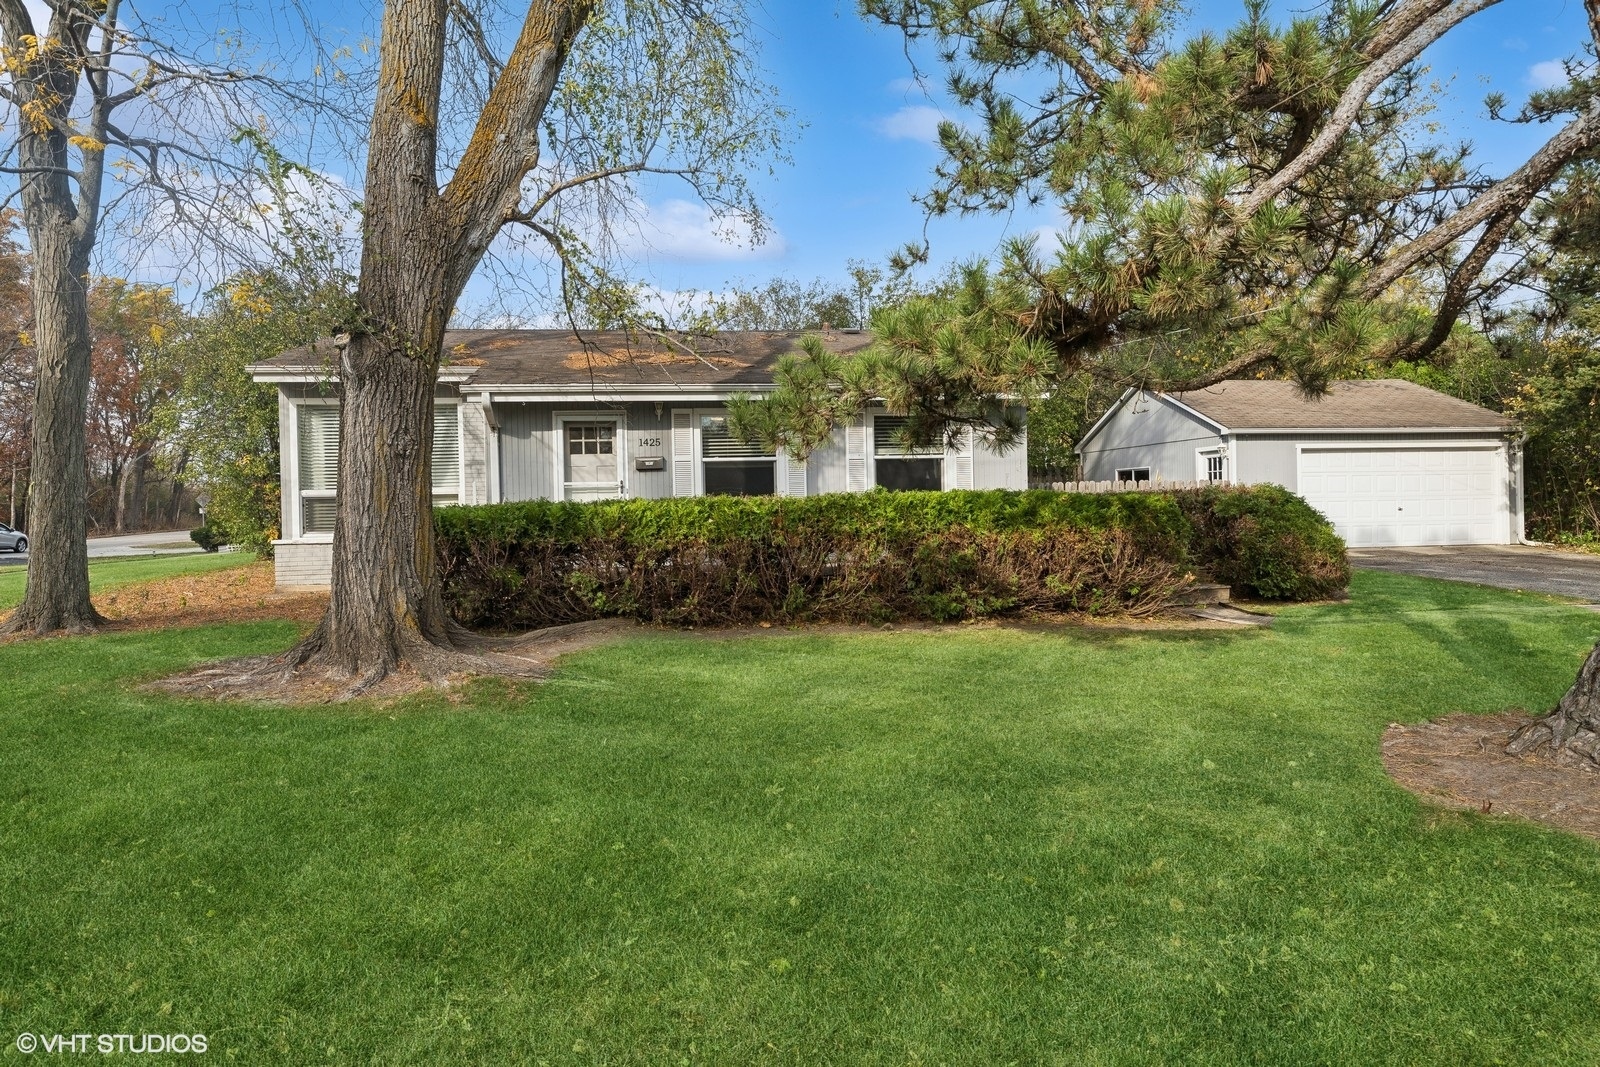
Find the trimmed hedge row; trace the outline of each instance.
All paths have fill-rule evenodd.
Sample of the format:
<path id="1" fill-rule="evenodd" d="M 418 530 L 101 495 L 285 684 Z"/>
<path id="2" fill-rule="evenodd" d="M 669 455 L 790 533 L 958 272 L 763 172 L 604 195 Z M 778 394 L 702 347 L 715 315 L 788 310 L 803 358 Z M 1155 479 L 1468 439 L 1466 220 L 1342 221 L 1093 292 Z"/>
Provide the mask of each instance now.
<path id="1" fill-rule="evenodd" d="M 943 621 L 1029 611 L 1141 614 L 1156 610 L 1191 579 L 1196 566 L 1269 597 L 1311 595 L 1344 566 L 1343 546 L 1317 514 L 1288 493 L 1248 489 L 1187 493 L 1082 494 L 991 491 L 840 494 L 809 498 L 727 497 L 570 503 L 542 501 L 443 509 L 437 513 L 438 547 L 447 605 L 458 622 L 474 627 L 520 629 L 616 615 L 691 626 L 767 621 L 926 619 Z M 1202 532 L 1227 539 L 1221 554 L 1196 544 Z M 1306 526 L 1306 512 L 1320 528 Z"/>

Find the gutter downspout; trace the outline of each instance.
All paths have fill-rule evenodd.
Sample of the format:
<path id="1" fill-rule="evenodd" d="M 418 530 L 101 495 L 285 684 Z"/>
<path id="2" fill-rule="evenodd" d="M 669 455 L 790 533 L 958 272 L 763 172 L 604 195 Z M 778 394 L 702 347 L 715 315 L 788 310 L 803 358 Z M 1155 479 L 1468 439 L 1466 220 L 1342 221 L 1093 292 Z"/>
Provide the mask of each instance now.
<path id="1" fill-rule="evenodd" d="M 1523 430 L 1513 442 L 1508 442 L 1510 455 L 1513 465 L 1513 475 L 1515 487 L 1516 526 L 1517 543 L 1524 546 L 1537 547 L 1548 547 L 1548 543 L 1529 539 L 1526 535 L 1525 502 L 1525 446 L 1530 434 Z"/>
<path id="2" fill-rule="evenodd" d="M 479 398 L 479 403 L 482 409 L 488 430 L 487 483 L 487 504 L 497 504 L 501 502 L 501 460 L 500 453 L 501 441 L 500 434 L 501 428 L 493 406 L 493 398 L 491 393 L 482 393 Z"/>

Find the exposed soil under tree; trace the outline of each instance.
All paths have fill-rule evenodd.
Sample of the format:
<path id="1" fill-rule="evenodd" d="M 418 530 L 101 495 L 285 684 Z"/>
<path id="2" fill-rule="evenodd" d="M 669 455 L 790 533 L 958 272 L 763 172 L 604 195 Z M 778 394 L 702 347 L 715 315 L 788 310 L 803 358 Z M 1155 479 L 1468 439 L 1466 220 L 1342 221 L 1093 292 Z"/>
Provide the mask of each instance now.
<path id="1" fill-rule="evenodd" d="M 389 700 L 424 692 L 454 689 L 478 677 L 538 680 L 549 676 L 558 657 L 603 644 L 638 626 L 631 621 L 610 619 L 549 628 L 514 637 L 486 637 L 471 635 L 456 639 L 451 652 L 431 658 L 428 672 L 404 661 L 354 687 L 340 672 L 304 669 L 299 652 L 222 661 L 151 684 L 152 688 L 181 695 L 281 704 L 316 704 L 341 702 L 357 697 Z"/>
<path id="2" fill-rule="evenodd" d="M 1386 771 L 1397 783 L 1425 799 L 1447 807 L 1530 819 L 1600 840 L 1600 768 L 1586 758 L 1546 749 L 1519 756 L 1509 755 L 1505 748 L 1514 734 L 1542 721 L 1519 712 L 1492 716 L 1459 714 L 1416 725 L 1392 724 L 1384 734 L 1381 754 Z"/>

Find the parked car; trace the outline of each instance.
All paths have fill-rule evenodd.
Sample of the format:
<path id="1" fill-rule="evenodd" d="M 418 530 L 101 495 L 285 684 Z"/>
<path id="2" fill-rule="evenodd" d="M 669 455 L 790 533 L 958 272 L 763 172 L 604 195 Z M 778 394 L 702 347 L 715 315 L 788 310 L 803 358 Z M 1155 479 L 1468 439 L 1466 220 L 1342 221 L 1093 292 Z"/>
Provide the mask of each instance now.
<path id="1" fill-rule="evenodd" d="M 18 531 L 14 530 L 5 523 L 0 522 L 0 549 L 9 549 L 20 554 L 27 551 L 28 541 L 25 535 Z"/>

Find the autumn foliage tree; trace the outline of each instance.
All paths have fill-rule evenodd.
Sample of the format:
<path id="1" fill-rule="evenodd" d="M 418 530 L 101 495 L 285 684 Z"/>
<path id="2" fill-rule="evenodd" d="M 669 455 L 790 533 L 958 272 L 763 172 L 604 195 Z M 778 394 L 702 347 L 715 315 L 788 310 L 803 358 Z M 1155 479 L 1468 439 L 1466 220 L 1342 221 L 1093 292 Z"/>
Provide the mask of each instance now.
<path id="1" fill-rule="evenodd" d="M 28 253 L 35 361 L 32 394 L 29 495 L 30 557 L 25 595 L 0 632 L 85 631 L 100 621 L 89 597 L 86 548 L 88 459 L 85 430 L 93 367 L 89 298 L 94 258 L 107 219 L 128 219 L 135 252 L 170 237 L 191 251 L 212 243 L 224 247 L 240 234 L 238 204 L 254 181 L 253 146 L 237 142 L 239 129 L 256 129 L 287 110 L 330 106 L 317 84 L 281 80 L 263 73 L 260 55 L 228 61 L 227 42 L 208 30 L 185 42 L 174 39 L 180 20 L 145 21 L 121 0 L 0 0 L 0 95 L 11 118 L 0 160 L 0 173 L 15 183 L 10 198 L 19 204 Z"/>

